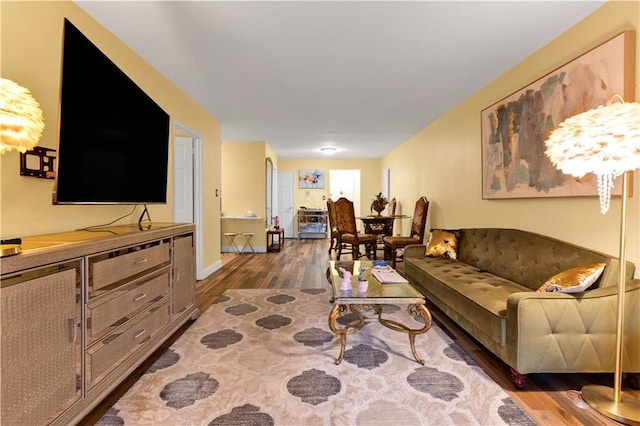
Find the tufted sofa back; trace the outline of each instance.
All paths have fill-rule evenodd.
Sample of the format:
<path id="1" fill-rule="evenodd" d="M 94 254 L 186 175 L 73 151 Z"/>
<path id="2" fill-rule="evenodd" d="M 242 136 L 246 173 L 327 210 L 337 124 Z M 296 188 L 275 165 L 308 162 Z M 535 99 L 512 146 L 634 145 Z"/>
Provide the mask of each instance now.
<path id="1" fill-rule="evenodd" d="M 608 263 L 602 275 L 592 288 L 617 285 L 619 261 L 614 257 L 549 237 L 522 230 L 495 228 L 476 228 L 472 229 L 462 229 L 458 247 L 458 260 L 535 290 L 553 275 L 571 268 L 589 263 L 602 262 Z M 635 266 L 631 262 L 627 262 L 626 274 L 629 280 L 633 275 Z"/>

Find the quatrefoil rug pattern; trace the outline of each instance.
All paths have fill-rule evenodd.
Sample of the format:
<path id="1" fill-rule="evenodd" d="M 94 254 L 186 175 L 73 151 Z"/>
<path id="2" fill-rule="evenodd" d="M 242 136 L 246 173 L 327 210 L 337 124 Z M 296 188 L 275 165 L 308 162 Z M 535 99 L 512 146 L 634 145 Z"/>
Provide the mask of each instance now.
<path id="1" fill-rule="evenodd" d="M 102 425 L 352 425 L 531 425 L 535 424 L 525 412 L 435 325 L 427 334 L 416 336 L 416 350 L 427 361 L 423 367 L 412 358 L 407 334 L 390 330 L 375 322 L 369 322 L 357 333 L 348 335 L 344 360 L 339 366 L 334 363 L 340 349 L 340 339 L 327 328 L 331 293 L 324 289 L 238 289 L 226 291 L 147 371 L 97 424 Z M 384 316 L 405 323 L 413 321 L 403 308 L 393 305 L 383 305 Z M 346 324 L 353 320 L 353 314 L 346 313 L 337 323 Z"/>

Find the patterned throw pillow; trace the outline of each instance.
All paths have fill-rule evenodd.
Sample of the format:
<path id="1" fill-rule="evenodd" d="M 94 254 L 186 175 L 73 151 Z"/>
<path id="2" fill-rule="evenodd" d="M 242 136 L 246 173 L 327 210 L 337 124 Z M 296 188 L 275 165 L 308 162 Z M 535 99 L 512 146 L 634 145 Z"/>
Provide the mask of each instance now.
<path id="1" fill-rule="evenodd" d="M 552 292 L 575 293 L 584 291 L 596 281 L 602 273 L 606 265 L 604 262 L 584 265 L 567 270 L 557 274 L 547 280 L 536 292 Z"/>
<path id="2" fill-rule="evenodd" d="M 432 257 L 442 257 L 452 259 L 457 259 L 458 233 L 454 231 L 436 230 L 431 230 L 430 237 L 426 250 L 425 255 Z"/>

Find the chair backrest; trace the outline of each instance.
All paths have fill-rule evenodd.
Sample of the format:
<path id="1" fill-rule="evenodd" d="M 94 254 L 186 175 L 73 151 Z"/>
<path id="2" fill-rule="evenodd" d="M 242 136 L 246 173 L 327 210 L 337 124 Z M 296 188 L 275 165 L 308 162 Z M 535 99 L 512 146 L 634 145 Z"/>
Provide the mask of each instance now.
<path id="1" fill-rule="evenodd" d="M 422 243 L 424 237 L 426 224 L 426 220 L 428 211 L 429 203 L 426 197 L 422 196 L 416 201 L 414 210 L 410 236 L 418 239 Z"/>
<path id="2" fill-rule="evenodd" d="M 335 203 L 336 217 L 336 225 L 340 234 L 357 234 L 355 215 L 353 202 L 341 196 Z"/>
<path id="3" fill-rule="evenodd" d="M 393 216 L 395 215 L 396 207 L 396 199 L 395 197 L 391 199 L 388 205 L 387 211 L 389 216 Z"/>
<path id="4" fill-rule="evenodd" d="M 395 197 L 390 200 L 388 205 L 387 208 L 388 216 L 394 216 L 396 211 L 396 199 Z M 388 231 L 388 235 L 393 235 L 393 231 L 395 219 L 388 225 L 389 227 Z"/>
<path id="5" fill-rule="evenodd" d="M 328 198 L 327 203 L 327 207 L 329 222 L 330 229 L 332 234 L 337 233 L 337 220 L 335 202 L 330 198 Z"/>

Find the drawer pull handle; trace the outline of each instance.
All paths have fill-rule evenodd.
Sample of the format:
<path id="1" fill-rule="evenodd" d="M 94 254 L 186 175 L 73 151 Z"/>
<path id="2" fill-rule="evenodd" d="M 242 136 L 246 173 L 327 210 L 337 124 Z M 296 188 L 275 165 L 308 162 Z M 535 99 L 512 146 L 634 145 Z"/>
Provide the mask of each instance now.
<path id="1" fill-rule="evenodd" d="M 135 340 L 137 339 L 146 333 L 146 329 L 142 329 L 142 330 L 138 332 L 138 333 L 133 336 L 134 341 Z"/>
<path id="2" fill-rule="evenodd" d="M 147 262 L 149 260 L 146 258 L 141 259 L 134 262 L 136 263 L 134 264 L 139 265 Z"/>
<path id="3" fill-rule="evenodd" d="M 144 293 L 134 298 L 133 301 L 136 302 L 141 300 L 147 296 L 146 293 Z"/>

